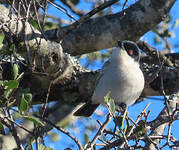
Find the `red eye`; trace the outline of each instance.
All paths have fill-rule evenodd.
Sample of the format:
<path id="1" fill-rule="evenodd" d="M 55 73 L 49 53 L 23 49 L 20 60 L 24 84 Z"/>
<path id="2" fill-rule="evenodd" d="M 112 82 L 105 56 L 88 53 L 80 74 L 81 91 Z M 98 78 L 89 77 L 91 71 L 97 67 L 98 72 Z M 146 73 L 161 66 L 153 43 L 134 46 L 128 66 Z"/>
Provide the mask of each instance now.
<path id="1" fill-rule="evenodd" d="M 133 55 L 133 50 L 129 50 L 128 53 L 129 51 L 129 55 Z"/>

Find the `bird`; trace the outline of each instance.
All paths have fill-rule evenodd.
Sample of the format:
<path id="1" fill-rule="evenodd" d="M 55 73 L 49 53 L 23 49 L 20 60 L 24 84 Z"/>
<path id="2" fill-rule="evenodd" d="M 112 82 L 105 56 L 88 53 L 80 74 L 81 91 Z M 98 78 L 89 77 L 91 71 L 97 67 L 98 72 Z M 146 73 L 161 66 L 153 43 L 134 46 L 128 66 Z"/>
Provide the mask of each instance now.
<path id="1" fill-rule="evenodd" d="M 134 104 L 136 100 L 141 94 L 144 88 L 144 84 L 145 84 L 143 72 L 141 71 L 139 63 L 140 58 L 140 54 L 139 49 L 136 43 L 132 41 L 125 40 L 123 41 L 118 41 L 117 47 L 113 50 L 111 55 L 108 61 L 103 65 L 100 78 L 98 80 L 92 96 L 91 100 L 81 106 L 73 115 L 76 116 L 82 116 L 87 117 L 91 116 L 96 109 L 100 104 L 105 104 L 104 98 L 110 91 L 110 98 L 112 98 L 113 99 L 115 104 L 128 106 Z"/>

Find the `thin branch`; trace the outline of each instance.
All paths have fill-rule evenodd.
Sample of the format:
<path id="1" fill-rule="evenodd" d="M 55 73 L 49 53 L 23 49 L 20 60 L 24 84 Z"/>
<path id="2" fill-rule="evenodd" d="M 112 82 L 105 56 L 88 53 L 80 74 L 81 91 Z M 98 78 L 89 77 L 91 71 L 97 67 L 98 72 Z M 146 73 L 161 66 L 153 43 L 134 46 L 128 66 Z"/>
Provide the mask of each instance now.
<path id="1" fill-rule="evenodd" d="M 124 5 L 123 3 L 122 11 L 124 11 L 124 9 L 127 4 L 128 0 L 125 0 Z"/>
<path id="2" fill-rule="evenodd" d="M 38 138 L 35 138 L 35 140 L 36 150 L 39 150 L 39 143 L 38 145 L 39 141 L 38 143 Z"/>
<path id="3" fill-rule="evenodd" d="M 47 106 L 48 101 L 51 87 L 52 83 L 51 81 L 48 87 L 48 90 L 46 96 L 45 102 L 42 108 L 43 108 L 42 111 L 43 109 L 42 118 L 44 117 Z"/>
<path id="4" fill-rule="evenodd" d="M 8 121 L 13 123 L 20 128 L 24 130 L 34 136 L 34 133 L 29 130 L 23 126 L 17 123 L 11 119 L 7 118 L 6 118 Z"/>
<path id="5" fill-rule="evenodd" d="M 138 116 L 136 120 L 131 129 L 127 135 L 128 138 L 132 133 L 134 129 L 135 125 L 137 127 L 136 125 L 137 123 L 142 117 L 148 107 L 149 107 L 150 103 L 148 103 L 143 110 Z"/>
<path id="6" fill-rule="evenodd" d="M 68 13 L 67 9 L 66 9 L 60 5 L 56 3 L 49 0 L 47 0 L 47 2 L 54 6 L 54 7 L 58 9 L 64 13 L 69 17 L 74 20 L 77 21 L 75 18 Z"/>
<path id="7" fill-rule="evenodd" d="M 91 141 L 91 142 L 88 143 L 85 147 L 85 149 L 92 148 L 92 150 L 95 143 L 98 138 L 103 132 L 106 127 L 111 120 L 112 118 L 110 114 L 108 114 L 106 119 L 104 123 L 99 129 L 95 136 Z"/>
<path id="8" fill-rule="evenodd" d="M 71 138 L 77 145 L 79 149 L 79 150 L 83 150 L 83 147 L 82 146 L 76 138 L 67 131 L 60 127 L 52 123 L 51 121 L 41 117 L 42 116 L 36 116 L 40 118 L 48 124 L 49 124 L 61 132 L 65 134 Z"/>
<path id="9" fill-rule="evenodd" d="M 126 144 L 127 149 L 130 149 L 130 145 L 129 144 L 126 136 L 122 130 L 121 131 L 122 135 L 124 139 L 124 143 L 119 147 L 124 148 L 122 147 Z"/>
<path id="10" fill-rule="evenodd" d="M 107 1 L 95 8 L 85 15 L 81 17 L 78 21 L 80 23 L 85 22 L 83 21 L 87 20 L 94 15 L 104 9 L 110 6 L 119 1 L 120 0 L 110 0 L 108 1 Z"/>
<path id="11" fill-rule="evenodd" d="M 58 17 L 51 15 L 47 14 L 46 17 L 49 18 L 50 18 L 57 21 L 57 23 L 58 21 L 60 25 L 62 23 L 68 25 L 71 23 L 67 20 L 58 18 Z"/>
<path id="12" fill-rule="evenodd" d="M 11 132 L 15 140 L 19 150 L 23 150 L 23 147 L 18 134 L 13 122 L 9 122 L 11 123 L 11 128 L 9 129 Z M 7 111 L 10 119 L 12 119 L 12 116 L 9 109 Z M 8 117 L 4 117 L 7 119 L 8 119 Z"/>
<path id="13" fill-rule="evenodd" d="M 60 41 L 69 33 L 76 28 L 77 28 L 78 25 L 89 19 L 91 18 L 89 17 L 91 17 L 102 10 L 110 6 L 119 1 L 120 0 L 111 0 L 104 2 L 104 3 L 90 11 L 90 12 L 83 16 L 77 21 L 71 25 L 64 29 L 66 30 L 62 31 L 61 32 L 61 28 L 58 34 L 58 41 Z"/>
<path id="14" fill-rule="evenodd" d="M 137 40 L 137 44 L 141 50 L 147 54 L 149 56 L 154 59 L 158 59 L 157 60 L 159 63 L 158 58 L 160 58 L 162 62 L 164 62 L 166 65 L 171 66 L 175 66 L 173 64 L 166 56 L 159 54 L 159 57 L 157 53 L 158 53 L 157 49 L 153 47 L 150 46 L 150 45 L 143 41 L 139 40 L 138 42 Z"/>
<path id="15" fill-rule="evenodd" d="M 61 2 L 65 5 L 70 8 L 71 11 L 81 17 L 81 15 L 82 17 L 85 12 L 86 14 L 86 11 L 79 10 L 70 0 L 61 0 Z"/>

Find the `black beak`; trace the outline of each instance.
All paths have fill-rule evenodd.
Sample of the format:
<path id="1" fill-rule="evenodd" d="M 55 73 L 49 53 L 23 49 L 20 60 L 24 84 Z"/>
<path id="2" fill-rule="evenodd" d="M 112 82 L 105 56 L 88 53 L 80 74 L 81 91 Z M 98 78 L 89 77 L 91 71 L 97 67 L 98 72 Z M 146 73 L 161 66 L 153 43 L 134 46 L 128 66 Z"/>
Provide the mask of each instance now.
<path id="1" fill-rule="evenodd" d="M 118 41 L 118 45 L 121 49 L 122 47 L 122 42 L 120 41 Z"/>

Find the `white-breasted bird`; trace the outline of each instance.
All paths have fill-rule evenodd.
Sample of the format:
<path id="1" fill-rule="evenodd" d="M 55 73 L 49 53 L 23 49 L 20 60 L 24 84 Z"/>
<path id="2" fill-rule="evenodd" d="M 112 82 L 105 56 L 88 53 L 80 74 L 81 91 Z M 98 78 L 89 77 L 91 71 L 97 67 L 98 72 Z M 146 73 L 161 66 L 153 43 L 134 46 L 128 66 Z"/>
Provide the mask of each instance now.
<path id="1" fill-rule="evenodd" d="M 102 70 L 102 74 L 97 83 L 96 87 L 92 96 L 91 101 L 88 102 L 78 109 L 74 114 L 76 116 L 85 116 L 87 117 L 91 115 L 95 110 L 98 106 L 100 104 L 104 104 L 104 97 L 108 94 L 106 93 L 110 92 L 110 98 L 114 99 L 115 104 L 119 104 L 132 105 L 141 94 L 143 90 L 144 86 L 144 77 L 139 65 L 139 63 L 140 55 L 138 46 L 134 42 L 130 41 L 118 41 L 118 48 L 114 49 L 109 59 L 103 66 Z"/>

